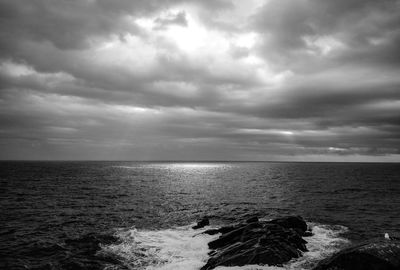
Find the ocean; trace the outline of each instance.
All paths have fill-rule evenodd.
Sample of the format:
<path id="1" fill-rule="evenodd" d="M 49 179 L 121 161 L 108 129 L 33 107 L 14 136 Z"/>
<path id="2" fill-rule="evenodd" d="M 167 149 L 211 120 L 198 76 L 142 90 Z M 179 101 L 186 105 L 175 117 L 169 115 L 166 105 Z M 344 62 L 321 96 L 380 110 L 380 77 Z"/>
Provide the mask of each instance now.
<path id="1" fill-rule="evenodd" d="M 287 215 L 302 215 L 315 234 L 307 239 L 309 252 L 281 267 L 255 266 L 233 267 L 221 267 L 216 269 L 311 269 L 319 260 L 348 245 L 376 237 L 383 237 L 384 233 L 399 235 L 400 221 L 400 164 L 368 163 L 283 163 L 261 162 L 51 162 L 0 161 L 0 269 L 180 269 L 184 270 L 199 269 L 207 259 L 207 243 L 217 236 L 201 235 L 190 227 L 199 219 L 208 215 L 212 227 L 233 223 L 255 215 L 266 220 Z"/>

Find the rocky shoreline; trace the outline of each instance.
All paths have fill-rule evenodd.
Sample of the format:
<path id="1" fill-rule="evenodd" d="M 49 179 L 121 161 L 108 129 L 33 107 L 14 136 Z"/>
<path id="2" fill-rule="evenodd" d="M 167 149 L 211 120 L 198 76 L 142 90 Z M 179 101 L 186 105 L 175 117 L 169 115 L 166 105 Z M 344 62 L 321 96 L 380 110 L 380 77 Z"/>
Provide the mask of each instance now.
<path id="1" fill-rule="evenodd" d="M 387 239 L 383 238 L 369 240 L 359 244 L 349 247 L 320 262 L 313 270 L 400 270 L 400 239 L 396 238 Z"/>
<path id="2" fill-rule="evenodd" d="M 208 245 L 211 250 L 208 255 L 211 256 L 201 270 L 210 270 L 220 266 L 268 265 L 271 266 L 281 266 L 293 259 L 303 256 L 303 253 L 308 251 L 306 245 L 307 241 L 303 237 L 311 236 L 312 234 L 303 218 L 299 216 L 289 216 L 267 221 L 261 221 L 257 217 L 253 217 L 243 222 L 215 229 L 210 229 L 201 233 L 213 235 L 216 234 L 221 234 L 218 238 L 208 243 Z M 400 240 L 394 238 L 385 240 L 382 236 L 382 239 L 374 239 L 358 245 L 347 248 L 320 262 L 313 270 L 400 270 Z M 203 218 L 192 228 L 199 229 L 209 225 L 209 219 Z"/>

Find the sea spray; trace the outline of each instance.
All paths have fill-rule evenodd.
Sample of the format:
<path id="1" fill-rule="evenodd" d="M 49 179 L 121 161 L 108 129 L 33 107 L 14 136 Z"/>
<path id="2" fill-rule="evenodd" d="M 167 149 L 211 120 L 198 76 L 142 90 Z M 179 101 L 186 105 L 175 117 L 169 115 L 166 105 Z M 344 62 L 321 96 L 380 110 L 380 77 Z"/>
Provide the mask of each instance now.
<path id="1" fill-rule="evenodd" d="M 207 253 L 210 251 L 207 244 L 218 237 L 218 235 L 210 236 L 194 230 L 189 226 L 185 226 L 164 230 L 138 230 L 134 228 L 120 231 L 117 235 L 122 239 L 120 243 L 103 247 L 103 252 L 109 252 L 115 254 L 123 259 L 123 265 L 129 269 L 158 270 L 198 270 L 204 265 L 208 258 Z M 292 270 L 311 269 L 319 261 L 327 257 L 340 249 L 350 242 L 346 239 L 341 237 L 341 234 L 349 230 L 345 227 L 336 225 L 325 225 L 309 223 L 312 230 L 313 236 L 306 237 L 308 252 L 304 252 L 302 257 L 293 260 L 281 267 L 269 266 L 250 265 L 238 267 L 217 267 L 216 270 L 274 270 L 285 269 Z"/>
<path id="2" fill-rule="evenodd" d="M 348 239 L 341 237 L 342 234 L 348 231 L 347 227 L 339 225 L 325 225 L 313 223 L 308 223 L 312 230 L 313 236 L 304 238 L 308 242 L 306 246 L 307 246 L 308 252 L 304 252 L 302 257 L 294 260 L 287 265 L 290 266 L 284 269 L 310 269 L 314 266 L 321 260 L 328 257 L 350 243 Z"/>
<path id="3" fill-rule="evenodd" d="M 118 235 L 123 242 L 115 245 L 104 246 L 102 251 L 114 253 L 124 259 L 124 265 L 130 269 L 163 270 L 183 270 L 198 269 L 204 264 L 208 257 L 207 253 L 209 252 L 207 243 L 217 237 L 204 234 L 200 234 L 189 226 L 185 226 L 164 230 L 144 230 L 130 229 L 125 231 L 121 231 Z"/>

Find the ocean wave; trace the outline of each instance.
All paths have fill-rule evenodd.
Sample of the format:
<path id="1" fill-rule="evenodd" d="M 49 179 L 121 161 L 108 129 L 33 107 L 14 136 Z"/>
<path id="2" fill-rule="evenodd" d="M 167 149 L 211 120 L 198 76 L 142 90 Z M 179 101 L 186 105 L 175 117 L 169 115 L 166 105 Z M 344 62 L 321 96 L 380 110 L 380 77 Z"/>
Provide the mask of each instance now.
<path id="1" fill-rule="evenodd" d="M 129 269 L 164 270 L 183 270 L 198 269 L 205 264 L 208 257 L 207 254 L 209 251 L 207 243 L 217 237 L 206 235 L 193 230 L 190 226 L 185 226 L 172 229 L 154 231 L 131 229 L 119 232 L 118 235 L 123 242 L 113 245 L 103 246 L 103 252 L 111 252 L 124 259 L 124 266 Z"/>
<path id="2" fill-rule="evenodd" d="M 121 242 L 113 245 L 103 246 L 103 252 L 111 253 L 118 256 L 123 259 L 123 264 L 125 268 L 139 270 L 192 270 L 199 269 L 207 262 L 209 249 L 207 243 L 218 237 L 218 235 L 210 236 L 194 230 L 189 226 L 185 226 L 172 229 L 151 231 L 134 229 L 123 230 L 118 233 Z M 217 267 L 216 270 L 276 270 L 280 269 L 290 270 L 311 269 L 319 261 L 327 257 L 340 249 L 350 242 L 340 235 L 348 230 L 345 226 L 334 225 L 336 226 L 309 223 L 314 236 L 304 238 L 308 241 L 307 247 L 309 251 L 304 253 L 302 257 L 292 260 L 282 267 L 268 266 L 250 265 L 239 267 Z"/>
<path id="3" fill-rule="evenodd" d="M 342 234 L 348 231 L 347 227 L 339 225 L 327 225 L 312 223 L 309 224 L 312 230 L 313 236 L 309 237 L 305 237 L 306 241 L 308 242 L 306 246 L 307 246 L 308 252 L 303 253 L 303 256 L 290 262 L 285 269 L 295 270 L 300 269 L 311 269 L 321 260 L 328 257 L 334 253 L 342 249 L 343 247 L 348 245 L 350 241 L 342 236 Z"/>

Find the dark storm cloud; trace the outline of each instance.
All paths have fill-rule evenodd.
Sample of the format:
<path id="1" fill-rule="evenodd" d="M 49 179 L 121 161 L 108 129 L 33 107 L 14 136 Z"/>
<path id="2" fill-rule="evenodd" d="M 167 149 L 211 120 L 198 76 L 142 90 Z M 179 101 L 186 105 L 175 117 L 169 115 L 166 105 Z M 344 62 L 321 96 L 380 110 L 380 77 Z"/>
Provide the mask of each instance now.
<path id="1" fill-rule="evenodd" d="M 304 58 L 312 58 L 309 53 L 315 53 L 314 58 L 308 60 L 315 61 L 328 62 L 338 58 L 339 63 L 344 62 L 351 64 L 399 64 L 399 47 L 400 2 L 396 0 L 373 1 L 355 0 L 326 1 L 310 0 L 292 1 L 288 0 L 273 0 L 266 3 L 253 18 L 254 27 L 263 35 L 262 53 L 268 58 L 273 59 L 282 65 L 305 70 L 319 68 L 319 65 L 307 65 Z M 340 45 L 340 50 L 330 57 L 320 57 L 320 53 L 323 48 L 325 41 L 325 46 Z M 315 40 L 318 44 L 311 44 Z"/>
<path id="2" fill-rule="evenodd" d="M 400 80 L 398 76 L 400 64 L 400 1 L 316 0 L 269 0 L 257 8 L 258 1 L 249 1 L 254 7 L 242 11 L 238 1 L 136 1 L 126 0 L 48 1 L 44 0 L 10 1 L 0 0 L 0 138 L 1 158 L 116 159 L 229 159 L 360 160 L 400 160 Z"/>
<path id="3" fill-rule="evenodd" d="M 348 87 L 341 85 L 315 85 L 311 84 L 305 86 L 297 85 L 296 88 L 282 89 L 274 100 L 264 100 L 248 107 L 242 106 L 243 112 L 262 117 L 298 119 L 296 118 L 319 118 L 327 120 L 331 117 L 338 117 L 337 125 L 341 124 L 340 122 L 348 123 L 350 119 L 366 105 L 381 102 L 393 100 L 400 100 L 400 82 L 389 84 L 366 85 L 362 84 Z M 342 115 L 345 111 L 348 115 Z M 376 112 L 371 110 L 371 114 Z"/>
<path id="4" fill-rule="evenodd" d="M 29 1 L 19 0 L 11 1 L 3 0 L 0 2 L 1 32 L 1 39 L 8 50 L 12 50 L 13 43 L 25 39 L 29 40 L 46 41 L 53 43 L 57 47 L 63 49 L 79 49 L 92 45 L 92 42 L 97 42 L 96 38 L 105 38 L 111 35 L 119 35 L 123 36 L 126 33 L 134 33 L 138 30 L 129 23 L 129 19 L 136 16 L 140 16 L 152 13 L 183 1 L 153 0 L 155 1 L 139 0 L 135 1 L 125 0 L 107 1 L 109 0 L 76 0 L 68 1 L 34 0 Z M 220 0 L 214 0 L 205 2 L 201 1 L 189 1 L 206 7 L 212 9 L 217 9 L 229 7 L 231 3 Z M 176 18 L 181 21 L 183 18 Z"/>

